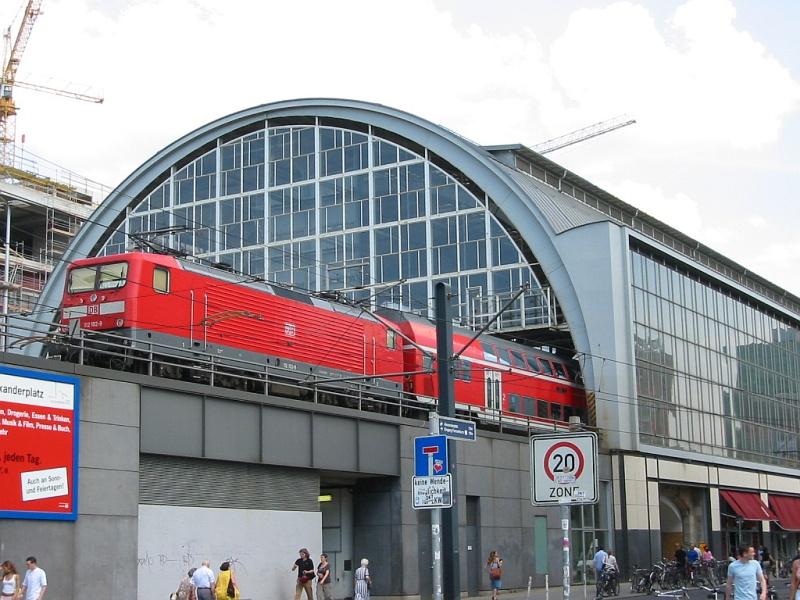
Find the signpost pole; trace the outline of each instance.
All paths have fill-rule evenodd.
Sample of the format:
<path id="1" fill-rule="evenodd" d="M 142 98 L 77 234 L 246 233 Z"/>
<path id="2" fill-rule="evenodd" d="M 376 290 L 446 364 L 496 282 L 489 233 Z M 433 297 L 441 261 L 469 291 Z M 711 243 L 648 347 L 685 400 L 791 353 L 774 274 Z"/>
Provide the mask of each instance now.
<path id="1" fill-rule="evenodd" d="M 441 524 L 441 508 L 435 508 L 431 510 L 431 530 L 432 550 L 433 580 L 433 600 L 443 600 L 442 589 L 442 547 Z M 430 432 L 433 436 L 438 434 L 437 413 L 430 412 L 429 417 Z M 430 474 L 434 472 L 431 469 Z"/>
<path id="2" fill-rule="evenodd" d="M 438 407 L 438 414 L 447 417 L 455 417 L 454 387 L 452 365 L 453 354 L 450 285 L 440 282 L 435 285 L 435 312 L 437 343 Z M 452 487 L 453 507 L 442 511 L 443 591 L 444 600 L 459 600 L 461 595 L 460 590 L 460 552 L 458 522 L 458 508 L 456 504 L 456 443 L 452 440 L 448 440 L 448 452 L 449 472 L 452 478 Z"/>
<path id="3" fill-rule="evenodd" d="M 567 502 L 562 502 L 560 506 L 561 518 L 561 524 L 563 536 L 562 544 L 563 550 L 563 589 L 562 594 L 563 600 L 569 600 L 570 596 L 570 537 L 569 533 L 570 525 L 570 504 Z"/>

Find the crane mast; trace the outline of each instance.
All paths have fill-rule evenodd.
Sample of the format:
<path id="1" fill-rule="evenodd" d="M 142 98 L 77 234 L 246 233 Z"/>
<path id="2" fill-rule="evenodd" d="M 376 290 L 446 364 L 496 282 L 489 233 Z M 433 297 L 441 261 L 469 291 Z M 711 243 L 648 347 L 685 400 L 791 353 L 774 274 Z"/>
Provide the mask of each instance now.
<path id="1" fill-rule="evenodd" d="M 7 52 L 6 62 L 3 66 L 2 79 L 0 83 L 0 165 L 10 165 L 13 161 L 13 147 L 15 139 L 15 118 L 17 111 L 13 96 L 13 91 L 17 71 L 31 34 L 35 22 L 41 11 L 42 0 L 28 0 L 19 29 L 12 47 L 10 26 L 5 35 Z"/>

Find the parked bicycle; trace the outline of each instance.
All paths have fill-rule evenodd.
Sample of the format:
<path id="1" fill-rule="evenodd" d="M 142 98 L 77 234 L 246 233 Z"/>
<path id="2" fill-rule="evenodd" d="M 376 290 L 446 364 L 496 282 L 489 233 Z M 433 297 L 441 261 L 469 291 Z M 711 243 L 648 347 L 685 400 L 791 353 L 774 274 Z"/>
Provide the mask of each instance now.
<path id="1" fill-rule="evenodd" d="M 620 590 L 620 577 L 618 571 L 609 565 L 605 565 L 596 583 L 596 599 L 612 596 L 619 596 Z"/>

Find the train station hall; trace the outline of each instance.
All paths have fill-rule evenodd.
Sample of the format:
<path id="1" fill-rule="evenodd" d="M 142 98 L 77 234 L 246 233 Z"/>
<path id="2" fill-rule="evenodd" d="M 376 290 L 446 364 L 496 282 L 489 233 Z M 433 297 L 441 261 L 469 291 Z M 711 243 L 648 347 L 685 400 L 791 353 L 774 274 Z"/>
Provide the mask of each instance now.
<path id="1" fill-rule="evenodd" d="M 337 394 L 299 391 L 341 375 L 320 375 L 319 366 L 346 344 L 323 337 L 326 324 L 304 319 L 303 312 L 326 310 L 398 324 L 387 338 L 357 340 L 362 375 L 394 372 L 376 365 L 389 349 L 405 354 L 436 343 L 405 338 L 430 326 L 436 284 L 449 284 L 454 328 L 465 337 L 483 328 L 479 359 L 463 354 L 455 372 L 457 414 L 477 423 L 478 441 L 458 443 L 455 505 L 459 514 L 461 590 L 475 594 L 488 590 L 484 565 L 491 549 L 505 556 L 504 588 L 543 587 L 561 577 L 561 522 L 558 509 L 531 505 L 529 436 L 580 428 L 598 433 L 599 502 L 571 508 L 573 584 L 595 583 L 591 559 L 600 546 L 613 549 L 624 572 L 673 554 L 674 546 L 705 543 L 721 558 L 738 542 L 763 543 L 778 560 L 796 555 L 800 533 L 800 299 L 650 215 L 520 143 L 484 147 L 422 117 L 363 100 L 301 99 L 261 105 L 219 118 L 181 137 L 145 161 L 110 193 L 73 239 L 31 314 L 13 321 L 13 332 L 30 343 L 11 344 L 3 362 L 26 369 L 70 374 L 81 378 L 80 503 L 76 522 L 0 519 L 0 539 L 8 545 L 37 537 L 49 540 L 30 552 L 50 555 L 51 571 L 76 580 L 74 597 L 111 583 L 139 598 L 166 597 L 192 560 L 235 558 L 251 597 L 278 597 L 294 591 L 290 569 L 300 547 L 328 554 L 335 576 L 333 597 L 349 598 L 360 558 L 369 557 L 374 597 L 431 598 L 430 513 L 412 506 L 414 437 L 426 435 L 434 394 L 422 383 L 398 377 L 397 408 L 365 376 L 340 391 L 357 399 L 342 403 Z M 140 332 L 129 349 L 143 364 L 170 344 L 178 348 L 172 369 L 150 363 L 140 370 L 96 357 L 86 326 L 58 326 L 66 289 L 73 289 L 72 262 L 133 252 L 157 255 L 195 273 L 244 286 L 263 286 L 294 306 L 293 313 L 260 314 L 243 298 L 214 313 L 199 293 L 187 301 L 188 329 L 158 333 L 161 316 L 141 311 L 118 321 Z M 299 352 L 306 334 L 318 337 L 310 358 L 289 361 L 277 351 L 230 353 L 235 333 L 208 344 L 209 333 L 239 323 L 253 331 L 273 319 L 280 338 L 272 347 Z M 94 292 L 102 303 L 125 273 L 119 270 Z M 72 340 L 72 352 L 57 352 L 50 342 L 54 333 Z M 219 370 L 210 379 L 187 366 L 194 359 Z M 525 373 L 537 380 L 541 394 L 517 387 Z M 171 275 L 161 274 L 152 288 L 168 294 Z M 233 373 L 254 384 L 237 387 Z"/>

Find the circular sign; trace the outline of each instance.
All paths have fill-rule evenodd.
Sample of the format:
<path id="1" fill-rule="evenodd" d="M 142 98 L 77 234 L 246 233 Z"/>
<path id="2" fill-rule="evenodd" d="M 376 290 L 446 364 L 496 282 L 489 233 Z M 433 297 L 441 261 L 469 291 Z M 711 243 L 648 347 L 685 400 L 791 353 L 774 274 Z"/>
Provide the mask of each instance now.
<path id="1" fill-rule="evenodd" d="M 583 453 L 574 443 L 566 441 L 562 441 L 555 444 L 548 449 L 544 458 L 544 467 L 545 473 L 550 480 L 560 484 L 572 483 L 582 474 L 585 464 L 585 459 Z M 555 453 L 564 448 L 566 451 L 559 453 Z M 554 464 L 551 467 L 551 458 Z"/>

